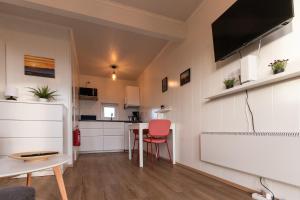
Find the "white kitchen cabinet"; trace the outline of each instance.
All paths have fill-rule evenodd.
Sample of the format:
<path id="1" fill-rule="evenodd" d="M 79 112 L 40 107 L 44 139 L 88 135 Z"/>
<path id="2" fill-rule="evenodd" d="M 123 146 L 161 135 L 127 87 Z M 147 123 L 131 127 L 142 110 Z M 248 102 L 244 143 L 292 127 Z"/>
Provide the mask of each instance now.
<path id="1" fill-rule="evenodd" d="M 103 122 L 94 121 L 96 122 L 90 121 L 80 121 L 80 128 L 85 129 L 102 129 L 103 127 Z"/>
<path id="2" fill-rule="evenodd" d="M 80 151 L 83 152 L 109 152 L 124 151 L 124 122 L 113 122 L 91 121 L 82 121 L 79 123 L 81 134 L 81 142 Z"/>
<path id="3" fill-rule="evenodd" d="M 136 107 L 140 106 L 140 92 L 139 87 L 133 86 L 126 86 L 125 91 L 125 106 L 128 107 Z"/>
<path id="4" fill-rule="evenodd" d="M 118 129 L 103 129 L 103 132 L 104 136 L 124 136 L 124 129 L 116 128 Z"/>
<path id="5" fill-rule="evenodd" d="M 102 151 L 103 149 L 103 136 L 82 136 L 81 138 L 81 142 L 80 151 L 94 152 L 95 151 Z"/>
<path id="6" fill-rule="evenodd" d="M 81 136 L 98 136 L 103 135 L 103 129 L 90 129 L 82 128 L 84 129 L 80 129 L 81 133 Z"/>
<path id="7" fill-rule="evenodd" d="M 107 151 L 123 151 L 124 149 L 124 136 L 104 136 L 104 150 Z"/>
<path id="8" fill-rule="evenodd" d="M 104 122 L 103 124 L 103 128 L 106 129 L 123 129 L 124 127 L 124 122 Z"/>

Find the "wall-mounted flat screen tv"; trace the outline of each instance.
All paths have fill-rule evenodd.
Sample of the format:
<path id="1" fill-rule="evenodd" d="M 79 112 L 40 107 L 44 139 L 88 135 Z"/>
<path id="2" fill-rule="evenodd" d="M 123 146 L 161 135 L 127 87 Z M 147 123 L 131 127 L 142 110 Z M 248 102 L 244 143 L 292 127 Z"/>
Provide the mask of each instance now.
<path id="1" fill-rule="evenodd" d="M 276 30 L 290 22 L 294 16 L 293 0 L 238 0 L 233 5 L 212 24 L 213 40 L 214 44 L 215 62 L 223 60 L 242 49 L 242 48 Z"/>

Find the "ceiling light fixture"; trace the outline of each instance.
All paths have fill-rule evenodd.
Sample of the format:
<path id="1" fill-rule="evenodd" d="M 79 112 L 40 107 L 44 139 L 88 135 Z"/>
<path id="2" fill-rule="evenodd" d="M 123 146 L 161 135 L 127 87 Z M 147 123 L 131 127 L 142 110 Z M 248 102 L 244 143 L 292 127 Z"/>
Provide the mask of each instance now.
<path id="1" fill-rule="evenodd" d="M 112 80 L 114 80 L 114 82 L 117 78 L 116 71 L 117 66 L 116 65 L 112 65 L 111 67 L 113 70 L 112 76 Z"/>

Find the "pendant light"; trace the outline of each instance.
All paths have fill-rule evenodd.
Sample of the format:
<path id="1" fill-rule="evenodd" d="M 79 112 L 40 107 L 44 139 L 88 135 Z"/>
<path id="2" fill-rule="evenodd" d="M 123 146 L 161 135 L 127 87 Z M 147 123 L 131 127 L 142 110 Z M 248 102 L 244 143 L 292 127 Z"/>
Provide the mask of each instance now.
<path id="1" fill-rule="evenodd" d="M 111 68 L 113 69 L 112 76 L 112 80 L 114 80 L 114 82 L 117 78 L 116 71 L 117 66 L 116 65 L 112 65 Z"/>

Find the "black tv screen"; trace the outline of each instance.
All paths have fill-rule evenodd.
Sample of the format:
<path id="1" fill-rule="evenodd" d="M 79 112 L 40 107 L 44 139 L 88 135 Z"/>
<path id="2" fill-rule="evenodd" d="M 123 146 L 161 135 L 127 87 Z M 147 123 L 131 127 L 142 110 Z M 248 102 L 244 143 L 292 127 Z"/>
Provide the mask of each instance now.
<path id="1" fill-rule="evenodd" d="M 249 44 L 261 38 L 275 30 L 289 23 L 294 16 L 293 0 L 238 0 L 233 5 L 212 24 L 213 39 L 214 45 L 215 60 L 216 62 L 224 59 L 230 56 Z"/>

